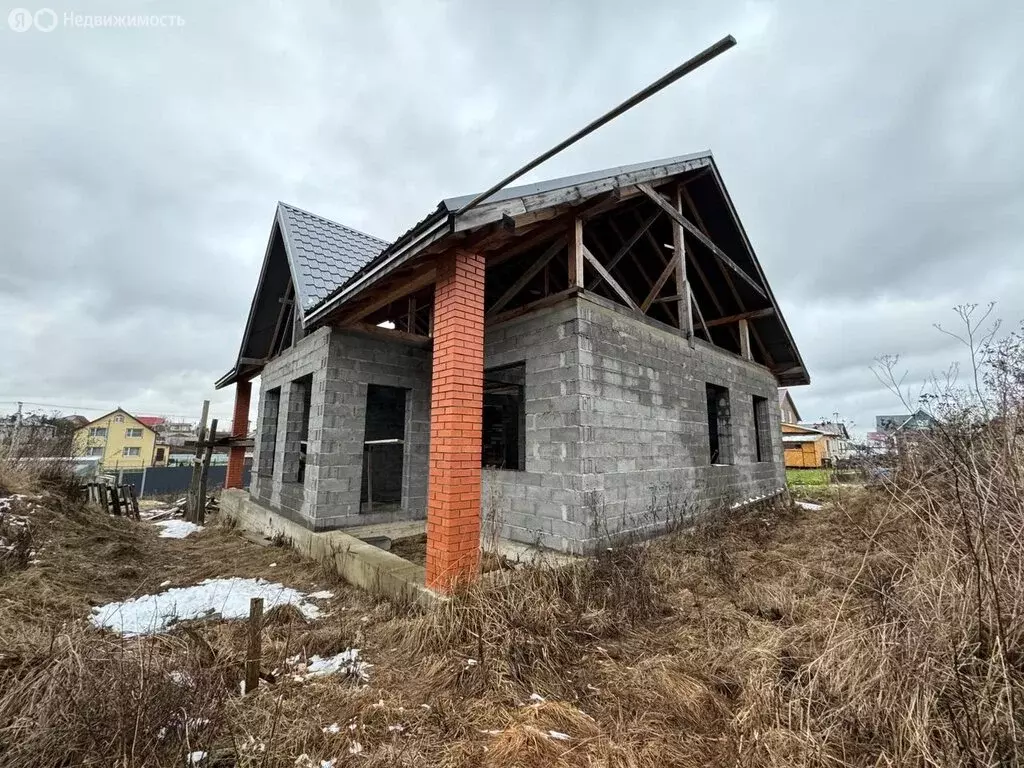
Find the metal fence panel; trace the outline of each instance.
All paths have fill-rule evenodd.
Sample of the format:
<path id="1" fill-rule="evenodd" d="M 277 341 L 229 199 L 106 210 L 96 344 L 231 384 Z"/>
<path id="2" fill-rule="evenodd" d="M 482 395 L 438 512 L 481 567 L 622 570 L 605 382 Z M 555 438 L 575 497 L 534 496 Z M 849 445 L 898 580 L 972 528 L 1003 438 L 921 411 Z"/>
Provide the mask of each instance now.
<path id="1" fill-rule="evenodd" d="M 188 489 L 192 475 L 192 467 L 151 467 L 144 470 L 124 470 L 120 472 L 122 484 L 133 484 L 139 498 L 157 495 L 184 493 Z M 209 467 L 207 487 L 211 491 L 223 487 L 226 476 L 227 467 L 222 465 Z M 248 487 L 251 479 L 251 462 L 247 461 L 243 470 L 242 487 Z"/>

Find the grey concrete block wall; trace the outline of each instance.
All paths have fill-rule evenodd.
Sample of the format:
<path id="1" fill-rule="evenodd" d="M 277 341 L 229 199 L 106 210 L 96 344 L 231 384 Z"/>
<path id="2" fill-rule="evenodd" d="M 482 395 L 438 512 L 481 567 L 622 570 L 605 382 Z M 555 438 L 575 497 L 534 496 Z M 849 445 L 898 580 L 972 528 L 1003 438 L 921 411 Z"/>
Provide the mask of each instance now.
<path id="1" fill-rule="evenodd" d="M 276 511 L 297 522 L 313 528 L 316 517 L 317 466 L 320 458 L 314 438 L 322 428 L 323 410 L 318 401 L 318 394 L 324 391 L 332 329 L 322 328 L 305 337 L 266 365 L 262 372 L 257 419 L 257 428 L 261 438 L 254 446 L 254 465 L 257 469 L 250 488 L 251 495 Z M 304 483 L 295 482 L 299 445 L 297 422 L 302 412 L 302 393 L 296 382 L 307 376 L 311 377 L 312 392 L 309 425 L 309 451 Z M 265 454 L 270 448 L 275 451 L 272 472 L 268 473 L 270 463 Z M 268 429 L 276 419 L 276 435 L 272 438 Z M 267 393 L 273 390 L 280 392 L 276 397 L 268 398 Z"/>
<path id="2" fill-rule="evenodd" d="M 429 417 L 431 366 L 431 350 L 355 333 L 333 330 L 330 337 L 329 352 L 321 394 L 322 426 L 310 449 L 316 451 L 319 461 L 315 529 L 327 529 L 404 519 L 425 518 L 426 506 L 430 424 Z M 360 514 L 367 388 L 371 384 L 400 388 L 407 391 L 405 413 L 404 456 L 402 474 L 402 510 L 395 513 Z"/>
<path id="3" fill-rule="evenodd" d="M 496 368 L 524 362 L 525 455 L 523 471 L 488 469 L 483 470 L 482 513 L 485 539 L 505 538 L 569 552 L 583 533 L 578 517 L 585 483 L 579 450 L 581 442 L 579 361 L 580 343 L 578 313 L 575 301 L 568 300 L 557 305 L 485 329 L 485 368 Z"/>
<path id="4" fill-rule="evenodd" d="M 769 408 L 769 461 L 758 462 L 753 397 L 776 398 L 777 382 L 768 369 L 696 339 L 692 345 L 675 329 L 639 318 L 612 302 L 587 295 L 487 331 L 485 338 L 487 366 L 526 360 L 527 471 L 484 470 L 485 536 L 497 536 L 571 552 L 585 552 L 615 536 L 627 533 L 652 534 L 666 525 L 667 518 L 700 513 L 778 491 L 784 487 L 781 436 L 777 411 Z M 711 466 L 705 388 L 708 382 L 729 389 L 731 464 Z"/>
<path id="5" fill-rule="evenodd" d="M 778 408 L 767 407 L 769 461 L 758 461 L 753 396 L 775 403 L 777 382 L 767 369 L 696 339 L 692 345 L 675 329 L 636 316 L 612 302 L 587 295 L 485 329 L 485 369 L 524 363 L 525 454 L 523 471 L 484 469 L 482 509 L 485 538 L 504 538 L 570 552 L 585 552 L 614 536 L 629 532 L 654 534 L 670 516 L 719 508 L 785 488 Z M 256 473 L 251 494 L 272 508 L 315 530 L 425 517 L 429 458 L 431 350 L 324 327 L 304 338 L 265 368 L 262 378 L 255 467 L 266 467 L 261 455 L 269 448 L 263 426 L 278 410 L 274 474 Z M 401 513 L 360 514 L 367 386 L 373 383 L 407 390 Z M 710 383 L 729 389 L 731 464 L 710 465 L 705 386 Z M 294 381 L 312 375 L 308 462 L 304 484 L 290 483 L 299 393 Z M 280 397 L 267 401 L 266 392 L 280 388 Z"/>

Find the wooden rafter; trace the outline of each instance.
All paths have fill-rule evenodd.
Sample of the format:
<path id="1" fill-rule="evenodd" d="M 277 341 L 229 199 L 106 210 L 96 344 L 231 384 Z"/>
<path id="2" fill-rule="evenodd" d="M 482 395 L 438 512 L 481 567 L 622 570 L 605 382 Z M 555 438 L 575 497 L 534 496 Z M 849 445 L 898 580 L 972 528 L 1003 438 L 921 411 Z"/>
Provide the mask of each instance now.
<path id="1" fill-rule="evenodd" d="M 636 243 L 650 228 L 661 215 L 661 211 L 655 209 L 655 212 L 645 220 L 629 239 L 624 242 L 608 262 L 606 268 L 610 271 L 614 269 L 619 262 L 633 247 Z M 592 290 L 596 285 L 600 278 L 594 278 L 589 285 L 586 286 L 588 290 Z M 621 239 L 610 220 L 609 224 Z"/>
<path id="2" fill-rule="evenodd" d="M 763 289 L 703 232 L 673 207 L 674 206 L 646 182 L 635 185 L 668 214 L 675 221 L 694 236 L 722 262 L 737 274 L 756 292 L 761 296 L 767 298 L 767 295 Z"/>
<path id="3" fill-rule="evenodd" d="M 488 310 L 488 315 L 496 315 L 544 268 L 548 265 L 551 259 L 565 247 L 567 238 L 563 236 L 555 239 L 538 259 L 531 264 L 527 269 Z"/>
<path id="4" fill-rule="evenodd" d="M 676 268 L 676 263 L 681 255 L 677 253 L 669 260 L 645 299 L 640 306 L 641 311 L 646 312 L 662 289 L 670 276 L 674 275 Z"/>
<path id="5" fill-rule="evenodd" d="M 639 308 L 630 296 L 601 263 L 590 251 L 584 244 L 582 247 L 582 254 L 600 276 L 630 308 L 638 312 Z"/>
<path id="6" fill-rule="evenodd" d="M 417 291 L 433 283 L 436 277 L 436 271 L 433 263 L 427 263 L 416 272 L 404 278 L 396 278 L 391 286 L 381 286 L 375 291 L 371 291 L 364 301 L 363 305 L 352 310 L 341 317 L 338 322 L 342 325 L 349 325 L 364 319 L 369 315 L 399 299 Z"/>
<path id="7" fill-rule="evenodd" d="M 682 191 L 683 197 L 702 231 L 707 234 L 708 230 L 688 190 L 684 187 Z M 737 305 L 741 311 L 745 311 L 745 305 L 728 271 L 721 269 L 723 277 Z M 764 359 L 770 367 L 774 365 L 774 361 L 756 328 L 751 328 L 752 335 Z M 736 333 L 734 328 L 732 333 Z"/>
<path id="8" fill-rule="evenodd" d="M 295 296 L 293 283 L 289 282 L 285 295 L 279 300 L 281 305 L 275 324 L 271 340 L 268 357 L 272 357 L 278 353 L 279 349 L 283 343 L 282 327 L 290 309 L 295 302 Z"/>

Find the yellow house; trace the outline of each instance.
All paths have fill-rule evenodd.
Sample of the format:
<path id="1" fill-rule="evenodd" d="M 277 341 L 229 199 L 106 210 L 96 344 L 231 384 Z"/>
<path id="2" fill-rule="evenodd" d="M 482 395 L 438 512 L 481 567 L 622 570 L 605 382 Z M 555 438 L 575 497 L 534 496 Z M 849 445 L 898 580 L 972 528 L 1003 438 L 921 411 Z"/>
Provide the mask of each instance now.
<path id="1" fill-rule="evenodd" d="M 158 458 L 157 451 L 158 435 L 153 429 L 122 409 L 119 408 L 90 422 L 75 431 L 75 456 L 99 456 L 103 470 L 138 469 L 166 462 L 167 451 L 165 447 L 164 455 Z"/>
<path id="2" fill-rule="evenodd" d="M 793 424 L 781 423 L 785 468 L 820 468 L 824 466 L 827 453 L 827 435 L 822 431 Z"/>

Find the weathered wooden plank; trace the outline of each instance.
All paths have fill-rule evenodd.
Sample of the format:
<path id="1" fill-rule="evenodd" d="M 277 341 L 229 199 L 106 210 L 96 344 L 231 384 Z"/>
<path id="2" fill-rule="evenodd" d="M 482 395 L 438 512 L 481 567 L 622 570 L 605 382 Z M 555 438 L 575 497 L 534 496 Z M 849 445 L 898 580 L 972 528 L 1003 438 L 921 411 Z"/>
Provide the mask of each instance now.
<path id="1" fill-rule="evenodd" d="M 615 253 L 606 265 L 607 271 L 611 271 L 636 243 L 650 228 L 657 219 L 662 215 L 661 211 L 657 210 L 643 222 L 638 230 L 625 241 Z M 587 286 L 587 290 L 591 290 L 596 286 L 598 279 L 596 278 Z M 613 229 L 618 235 L 617 230 L 613 226 Z"/>
<path id="2" fill-rule="evenodd" d="M 635 311 L 639 311 L 639 308 L 630 296 L 614 278 L 610 274 L 600 262 L 590 251 L 585 245 L 582 245 L 582 253 L 585 258 L 604 280 L 627 305 Z"/>
<path id="3" fill-rule="evenodd" d="M 547 296 L 525 305 L 499 314 L 492 317 L 487 318 L 487 324 L 492 325 L 500 323 L 558 303 L 567 298 L 577 295 L 581 289 L 577 287 L 571 287 L 561 291 Z"/>
<path id="4" fill-rule="evenodd" d="M 750 340 L 749 320 L 743 318 L 738 321 L 739 325 L 740 347 L 742 357 L 748 360 L 752 360 Z"/>
<path id="5" fill-rule="evenodd" d="M 548 263 L 566 244 L 566 237 L 560 237 L 555 239 L 544 252 L 505 292 L 488 310 L 487 315 L 495 315 L 525 287 Z"/>
<path id="6" fill-rule="evenodd" d="M 677 306 L 677 314 L 680 327 L 686 334 L 688 339 L 693 337 L 693 323 L 691 303 L 691 294 L 687 274 L 686 246 L 684 229 L 677 221 L 673 221 L 673 247 L 676 254 L 676 275 L 675 273 L 677 292 L 681 294 Z M 681 187 L 676 186 L 674 204 L 677 211 L 682 215 Z"/>
<path id="7" fill-rule="evenodd" d="M 570 287 L 583 287 L 584 282 L 583 277 L 583 219 L 575 217 L 568 239 L 568 271 Z"/>
<path id="8" fill-rule="evenodd" d="M 645 313 L 651 305 L 664 286 L 670 276 L 675 273 L 676 267 L 675 263 L 679 258 L 680 254 L 676 253 L 665 266 L 662 272 L 651 289 L 648 295 L 640 306 L 640 310 Z"/>
<path id="9" fill-rule="evenodd" d="M 745 320 L 755 319 L 769 316 L 775 313 L 774 307 L 765 309 L 755 310 L 718 318 L 712 320 L 708 322 L 708 327 L 713 327 L 735 323 Z"/>
<path id="10" fill-rule="evenodd" d="M 763 288 L 730 258 L 695 225 L 688 220 L 667 201 L 661 194 L 645 183 L 641 183 L 636 186 L 668 214 L 675 221 L 694 236 L 722 262 L 737 274 L 754 290 L 761 296 L 767 298 L 767 295 Z"/>
<path id="11" fill-rule="evenodd" d="M 436 271 L 433 263 L 423 267 L 411 276 L 386 289 L 375 296 L 371 293 L 367 298 L 364 305 L 353 310 L 339 318 L 339 324 L 345 325 L 357 322 L 394 301 L 417 291 L 433 283 L 436 277 Z"/>
<path id="12" fill-rule="evenodd" d="M 364 321 L 341 327 L 351 329 L 360 333 L 387 341 L 417 346 L 430 346 L 433 340 L 428 336 L 404 331 L 397 329 L 383 328 Z"/>

